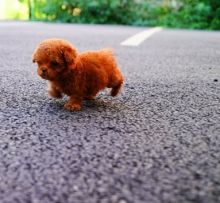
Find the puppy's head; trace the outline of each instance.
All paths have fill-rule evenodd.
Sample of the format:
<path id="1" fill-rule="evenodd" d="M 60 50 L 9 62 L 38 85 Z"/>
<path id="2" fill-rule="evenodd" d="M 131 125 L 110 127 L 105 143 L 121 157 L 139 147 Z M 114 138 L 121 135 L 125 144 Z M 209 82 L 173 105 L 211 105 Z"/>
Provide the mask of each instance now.
<path id="1" fill-rule="evenodd" d="M 53 81 L 57 79 L 71 67 L 73 66 L 76 58 L 77 52 L 75 48 L 68 42 L 64 40 L 58 39 L 48 39 L 43 41 L 42 41 L 37 47 L 34 52 L 32 58 L 33 62 L 38 64 L 38 68 L 37 71 L 38 75 L 44 79 Z"/>

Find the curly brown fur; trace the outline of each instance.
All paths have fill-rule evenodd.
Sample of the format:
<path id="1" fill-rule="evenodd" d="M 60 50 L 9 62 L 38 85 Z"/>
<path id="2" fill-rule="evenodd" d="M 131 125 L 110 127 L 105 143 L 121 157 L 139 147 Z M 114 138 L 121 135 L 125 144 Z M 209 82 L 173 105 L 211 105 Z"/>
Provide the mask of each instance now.
<path id="1" fill-rule="evenodd" d="M 57 98 L 61 98 L 63 93 L 70 97 L 69 101 L 65 104 L 64 108 L 71 110 L 80 110 L 82 101 L 85 99 L 91 99 L 95 97 L 99 91 L 105 88 L 112 88 L 111 92 L 111 96 L 116 96 L 119 92 L 124 80 L 122 75 L 118 67 L 112 51 L 111 49 L 104 49 L 97 51 L 90 51 L 79 53 L 77 51 L 69 42 L 61 39 L 48 39 L 43 41 L 38 45 L 33 54 L 33 62 L 38 63 L 38 70 L 37 68 L 38 75 L 44 79 L 49 81 L 49 88 L 48 92 L 50 96 Z"/>

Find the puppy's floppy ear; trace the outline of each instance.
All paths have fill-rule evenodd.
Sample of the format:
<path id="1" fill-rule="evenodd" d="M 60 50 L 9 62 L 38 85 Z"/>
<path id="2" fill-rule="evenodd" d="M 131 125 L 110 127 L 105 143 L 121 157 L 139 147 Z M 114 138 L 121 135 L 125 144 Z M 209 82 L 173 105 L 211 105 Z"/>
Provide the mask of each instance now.
<path id="1" fill-rule="evenodd" d="M 37 62 L 36 57 L 36 49 L 32 55 L 32 61 L 33 63 Z"/>
<path id="2" fill-rule="evenodd" d="M 65 64 L 68 66 L 74 64 L 75 59 L 77 55 L 77 53 L 76 49 L 72 48 L 74 47 L 67 46 L 63 46 L 61 50 L 62 59 L 63 59 Z"/>

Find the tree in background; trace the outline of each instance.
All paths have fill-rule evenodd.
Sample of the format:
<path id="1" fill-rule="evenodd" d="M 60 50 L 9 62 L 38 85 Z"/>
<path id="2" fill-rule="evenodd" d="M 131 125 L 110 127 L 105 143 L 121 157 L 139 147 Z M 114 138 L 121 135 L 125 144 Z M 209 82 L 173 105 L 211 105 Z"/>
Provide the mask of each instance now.
<path id="1" fill-rule="evenodd" d="M 77 0 L 67 0 L 63 1 L 57 0 L 52 0 L 50 1 L 43 1 L 37 2 L 43 7 L 38 11 L 45 14 L 44 20 L 49 20 L 65 22 L 93 23 L 129 24 L 132 24 L 132 21 L 135 17 L 135 12 L 138 10 L 135 10 L 136 4 L 136 0 L 83 0 L 85 1 Z"/>
<path id="2" fill-rule="evenodd" d="M 139 16 L 133 24 L 142 25 L 159 25 L 169 27 L 185 28 L 202 29 L 220 29 L 220 0 L 159 0 L 155 1 L 151 0 L 139 1 Z"/>
<path id="3" fill-rule="evenodd" d="M 208 21 L 210 24 L 210 28 L 213 29 L 220 29 L 220 1 L 218 0 L 206 0 L 207 4 L 208 2 L 211 8 L 211 11 L 209 16 L 208 17 Z"/>
<path id="4" fill-rule="evenodd" d="M 89 23 L 112 24 L 122 24 L 144 26 L 154 26 L 158 25 L 168 27 L 203 29 L 220 29 L 220 0 L 19 0 L 19 2 L 25 4 L 28 9 L 29 14 L 28 15 L 30 20 L 38 20 L 73 23 Z"/>

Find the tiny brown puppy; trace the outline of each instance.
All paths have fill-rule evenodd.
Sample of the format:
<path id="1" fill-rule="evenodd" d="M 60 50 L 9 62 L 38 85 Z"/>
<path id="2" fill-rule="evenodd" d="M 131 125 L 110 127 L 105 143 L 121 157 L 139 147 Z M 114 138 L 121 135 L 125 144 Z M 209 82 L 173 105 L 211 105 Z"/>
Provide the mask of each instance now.
<path id="1" fill-rule="evenodd" d="M 118 93 L 123 83 L 123 77 L 118 67 L 112 52 L 110 49 L 104 49 L 97 51 L 88 51 L 80 53 L 67 41 L 60 39 L 48 39 L 41 42 L 34 51 L 32 59 L 38 64 L 38 70 L 37 68 L 38 75 L 44 79 L 49 81 L 49 89 L 48 91 L 49 95 L 55 98 L 61 98 L 63 93 L 71 97 L 64 107 L 69 110 L 80 110 L 82 101 L 85 99 L 93 99 L 99 91 L 105 88 L 111 88 L 111 96 L 116 96 Z"/>

